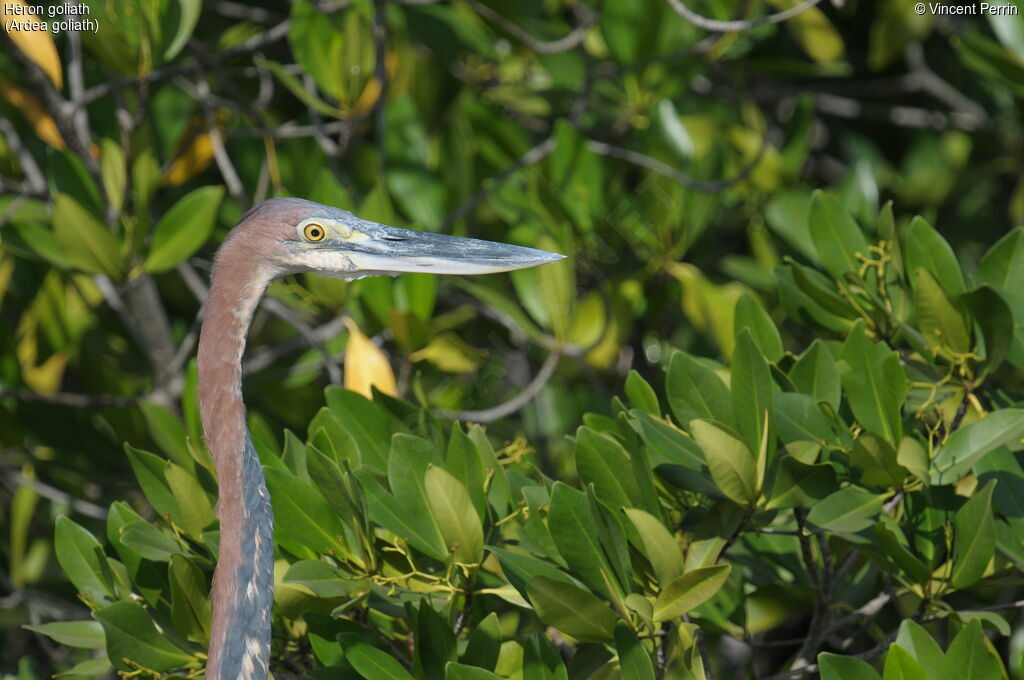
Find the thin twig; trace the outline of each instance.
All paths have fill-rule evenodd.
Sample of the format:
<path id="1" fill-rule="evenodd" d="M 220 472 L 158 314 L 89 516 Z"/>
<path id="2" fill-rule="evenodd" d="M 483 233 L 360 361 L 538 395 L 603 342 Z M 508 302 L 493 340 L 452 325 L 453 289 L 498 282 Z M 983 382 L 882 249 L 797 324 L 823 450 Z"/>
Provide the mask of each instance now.
<path id="1" fill-rule="evenodd" d="M 522 28 L 486 5 L 476 0 L 469 0 L 469 4 L 477 13 L 498 26 L 534 51 L 543 54 L 553 54 L 567 51 L 574 48 L 582 42 L 587 32 L 599 20 L 599 14 L 591 11 L 582 4 L 575 5 L 578 13 L 584 15 L 581 21 L 570 33 L 563 37 L 552 41 L 545 41 L 535 38 Z"/>
<path id="2" fill-rule="evenodd" d="M 586 140 L 587 148 L 596 153 L 616 158 L 650 169 L 688 188 L 703 192 L 718 192 L 730 187 L 744 180 L 760 162 L 767 144 L 763 138 L 755 157 L 732 177 L 727 179 L 706 181 L 692 178 L 673 167 L 657 159 L 633 150 L 619 147 L 595 140 Z"/>
<path id="3" fill-rule="evenodd" d="M 85 516 L 104 521 L 107 517 L 107 509 L 91 502 L 77 498 L 63 491 L 38 480 L 27 477 L 18 470 L 7 472 L 7 478 L 15 487 L 24 486 L 31 488 L 41 496 L 51 501 L 69 506 L 73 510 Z"/>
<path id="4" fill-rule="evenodd" d="M 23 144 L 15 126 L 4 117 L 0 117 L 0 130 L 11 152 L 16 155 L 26 179 L 27 187 L 33 196 L 48 197 L 49 193 L 48 185 L 44 174 L 35 159 Z"/>
<path id="5" fill-rule="evenodd" d="M 454 410 L 438 410 L 434 413 L 442 418 L 481 423 L 489 423 L 508 416 L 520 410 L 533 400 L 546 385 L 553 375 L 561 354 L 556 351 L 552 351 L 530 383 L 518 394 L 511 399 L 503 403 L 487 409 L 462 411 Z"/>
<path id="6" fill-rule="evenodd" d="M 129 77 L 114 79 L 88 89 L 78 98 L 72 102 L 74 107 L 86 106 L 108 95 L 114 89 L 136 86 L 141 79 L 150 84 L 160 82 L 198 70 L 200 66 L 199 59 L 192 59 L 181 63 L 155 69 L 140 77 Z M 209 56 L 209 64 L 217 64 L 235 57 L 250 54 L 285 38 L 290 25 L 290 20 L 286 19 L 269 29 L 248 39 L 236 46 Z"/>
<path id="7" fill-rule="evenodd" d="M 40 403 L 79 408 L 120 407 L 128 407 L 137 404 L 140 398 L 113 394 L 92 394 L 57 392 L 46 394 L 23 389 L 12 389 L 0 386 L 0 398 L 10 397 L 20 402 L 31 403 Z"/>
<path id="8" fill-rule="evenodd" d="M 722 33 L 744 31 L 760 25 L 781 23 L 818 4 L 822 0 L 806 0 L 791 8 L 753 20 L 718 20 L 705 17 L 691 10 L 680 0 L 667 0 L 673 9 L 686 20 L 698 27 L 706 30 Z"/>

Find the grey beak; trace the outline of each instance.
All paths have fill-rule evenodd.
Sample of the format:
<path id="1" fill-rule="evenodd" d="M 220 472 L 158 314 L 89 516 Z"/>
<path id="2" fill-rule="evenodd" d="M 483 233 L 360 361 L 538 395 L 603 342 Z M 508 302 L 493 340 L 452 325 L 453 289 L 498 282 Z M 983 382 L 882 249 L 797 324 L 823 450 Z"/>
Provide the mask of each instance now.
<path id="1" fill-rule="evenodd" d="M 411 272 L 464 275 L 495 273 L 527 268 L 562 260 L 564 255 L 526 247 L 462 237 L 403 229 L 371 223 L 356 227 L 370 238 L 347 244 L 346 253 L 362 270 L 392 273 Z"/>

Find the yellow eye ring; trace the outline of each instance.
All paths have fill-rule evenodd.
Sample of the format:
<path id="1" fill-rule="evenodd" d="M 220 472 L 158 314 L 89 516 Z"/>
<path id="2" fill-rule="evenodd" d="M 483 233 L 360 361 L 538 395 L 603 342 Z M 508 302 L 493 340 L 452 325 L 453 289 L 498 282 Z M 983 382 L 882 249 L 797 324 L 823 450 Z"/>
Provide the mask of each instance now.
<path id="1" fill-rule="evenodd" d="M 324 239 L 326 235 L 325 229 L 320 224 L 314 223 L 308 223 L 303 229 L 303 234 L 306 239 L 311 242 L 318 242 Z"/>

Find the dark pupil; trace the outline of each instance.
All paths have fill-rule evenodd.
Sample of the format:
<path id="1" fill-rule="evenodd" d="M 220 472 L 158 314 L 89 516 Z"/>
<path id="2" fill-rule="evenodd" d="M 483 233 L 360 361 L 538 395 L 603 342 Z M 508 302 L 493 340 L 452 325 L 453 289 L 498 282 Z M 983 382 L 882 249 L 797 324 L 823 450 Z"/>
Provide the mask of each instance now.
<path id="1" fill-rule="evenodd" d="M 313 228 L 310 233 L 312 238 L 318 238 L 320 235 L 320 230 Z"/>

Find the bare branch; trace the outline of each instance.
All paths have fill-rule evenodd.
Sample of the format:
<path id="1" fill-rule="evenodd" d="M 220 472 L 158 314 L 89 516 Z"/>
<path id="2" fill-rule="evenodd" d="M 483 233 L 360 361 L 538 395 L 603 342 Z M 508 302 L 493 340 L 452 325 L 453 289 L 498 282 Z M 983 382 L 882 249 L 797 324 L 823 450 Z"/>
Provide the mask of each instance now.
<path id="1" fill-rule="evenodd" d="M 576 6 L 578 13 L 582 15 L 582 20 L 569 34 L 560 39 L 549 41 L 542 41 L 532 36 L 519 26 L 486 5 L 476 0 L 469 0 L 470 6 L 486 19 L 499 26 L 505 31 L 534 51 L 544 54 L 553 54 L 563 52 L 572 49 L 581 43 L 587 32 L 598 20 L 599 15 L 580 4 Z"/>
<path id="2" fill-rule="evenodd" d="M 140 398 L 110 394 L 86 394 L 63 392 L 44 394 L 22 389 L 10 389 L 0 386 L 0 398 L 10 397 L 20 402 L 29 403 L 38 403 L 79 408 L 91 408 L 110 407 L 121 408 L 133 406 L 138 402 Z"/>
<path id="3" fill-rule="evenodd" d="M 23 145 L 20 137 L 14 125 L 9 122 L 6 118 L 0 117 L 0 133 L 4 136 L 11 151 L 17 156 L 26 180 L 26 189 L 33 195 L 39 197 L 48 197 L 49 189 L 44 175 L 36 161 L 27 148 Z M 20 191 L 16 193 L 24 193 Z"/>
<path id="4" fill-rule="evenodd" d="M 520 410 L 536 397 L 546 385 L 553 375 L 561 354 L 556 351 L 552 351 L 530 383 L 518 394 L 511 399 L 503 403 L 487 409 L 462 411 L 442 410 L 436 410 L 434 414 L 443 418 L 482 423 L 489 423 L 508 416 Z"/>
<path id="5" fill-rule="evenodd" d="M 22 486 L 28 486 L 41 496 L 54 502 L 66 505 L 82 515 L 96 519 L 103 520 L 107 519 L 107 511 L 103 507 L 85 500 L 79 499 L 61 490 L 34 479 L 28 478 L 19 471 L 8 471 L 7 478 L 15 487 Z"/>
<path id="6" fill-rule="evenodd" d="M 225 17 L 245 20 L 253 23 L 268 24 L 281 20 L 279 16 L 260 7 L 245 3 L 233 2 L 229 0 L 218 0 L 214 5 L 215 11 Z"/>
<path id="7" fill-rule="evenodd" d="M 217 123 L 212 106 L 209 101 L 210 91 L 209 85 L 205 79 L 199 79 L 196 85 L 196 90 L 203 113 L 206 128 L 213 147 L 215 161 L 220 171 L 229 192 L 236 201 L 243 207 L 249 207 L 249 199 L 239 176 L 225 148 L 223 136 Z"/>
<path id="8" fill-rule="evenodd" d="M 484 181 L 479 189 L 470 196 L 446 217 L 440 228 L 440 232 L 446 232 L 457 222 L 467 216 L 487 195 L 493 188 L 518 171 L 541 161 L 555 149 L 555 138 L 551 136 L 534 146 L 513 163 L 492 177 Z"/>
<path id="9" fill-rule="evenodd" d="M 821 0 L 806 0 L 791 8 L 753 20 L 718 20 L 705 17 L 691 10 L 680 0 L 667 0 L 676 12 L 685 19 L 696 26 L 705 30 L 723 33 L 743 31 L 760 25 L 781 23 L 818 4 Z"/>
<path id="10" fill-rule="evenodd" d="M 715 192 L 724 190 L 744 180 L 753 170 L 761 160 L 767 143 L 762 139 L 761 144 L 754 158 L 733 177 L 722 180 L 705 181 L 692 178 L 673 167 L 657 159 L 629 149 L 618 147 L 602 142 L 594 140 L 586 140 L 587 148 L 596 153 L 621 159 L 654 171 L 688 188 L 703 192 Z"/>
<path id="11" fill-rule="evenodd" d="M 144 76 L 113 79 L 88 89 L 71 103 L 75 107 L 86 106 L 108 95 L 115 89 L 130 87 L 137 87 L 140 81 L 150 84 L 166 80 L 198 70 L 201 65 L 199 59 L 194 58 L 184 62 L 152 70 Z M 271 28 L 246 40 L 238 45 L 208 57 L 209 64 L 216 64 L 240 56 L 253 53 L 286 37 L 291 21 L 286 19 Z"/>

